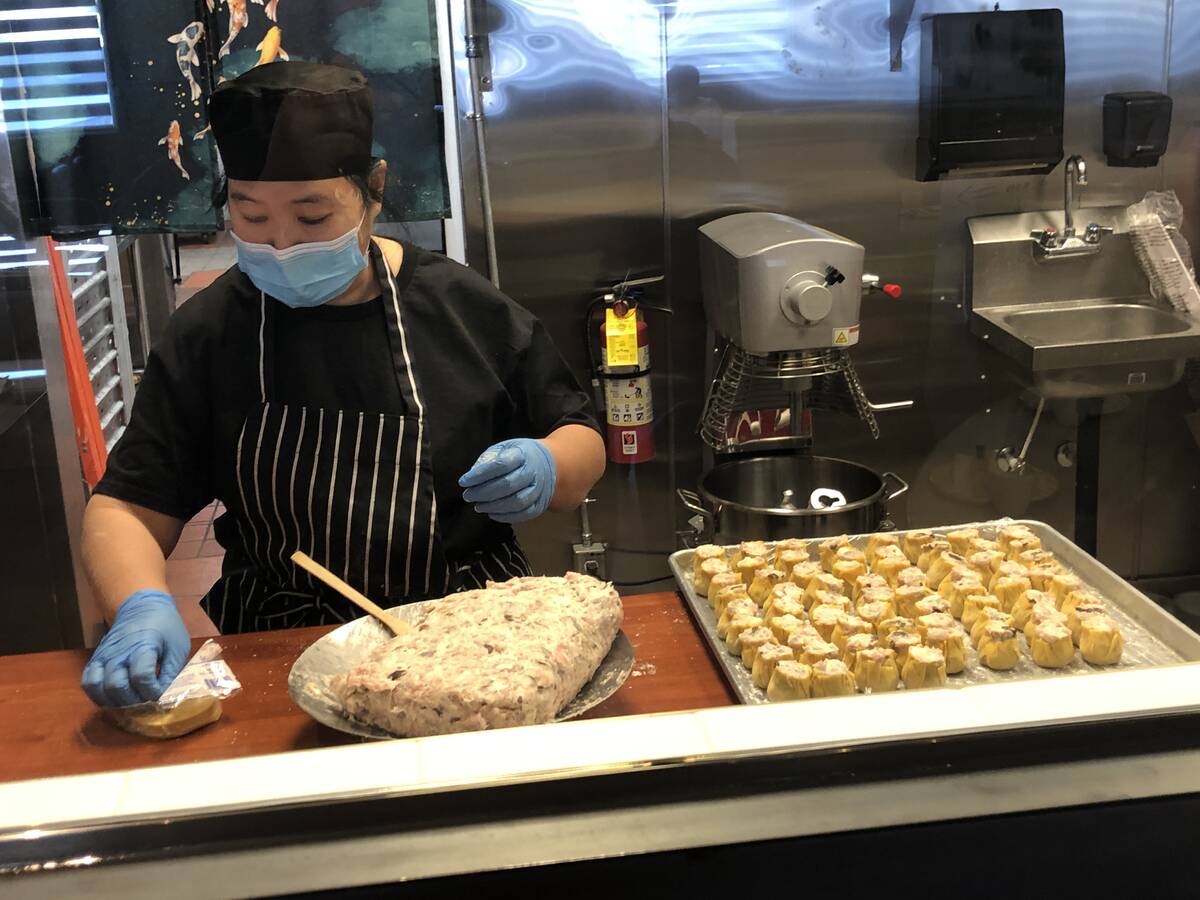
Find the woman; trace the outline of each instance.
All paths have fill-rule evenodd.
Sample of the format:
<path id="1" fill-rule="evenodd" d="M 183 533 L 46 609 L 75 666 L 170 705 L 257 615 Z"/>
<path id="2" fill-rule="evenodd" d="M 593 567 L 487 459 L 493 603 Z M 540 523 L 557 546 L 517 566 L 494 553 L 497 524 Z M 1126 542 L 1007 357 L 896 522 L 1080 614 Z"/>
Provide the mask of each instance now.
<path id="1" fill-rule="evenodd" d="M 216 536 L 226 552 L 223 574 L 201 603 L 223 634 L 349 621 L 357 611 L 289 563 L 292 552 L 302 550 L 380 602 L 401 604 L 530 572 L 509 524 L 576 507 L 604 471 L 604 448 L 587 399 L 537 320 L 468 269 L 421 249 L 370 236 L 383 191 L 386 164 L 372 158 L 372 109 L 366 81 L 349 69 L 306 63 L 276 63 L 256 68 L 214 91 L 209 112 L 228 180 L 228 204 L 239 264 L 180 309 L 149 359 L 130 422 L 88 507 L 84 528 L 84 561 L 112 626 L 84 671 L 83 688 L 100 705 L 124 705 L 156 699 L 185 663 L 190 639 L 166 587 L 165 562 L 187 520 L 217 497 L 229 510 L 216 522 Z"/>

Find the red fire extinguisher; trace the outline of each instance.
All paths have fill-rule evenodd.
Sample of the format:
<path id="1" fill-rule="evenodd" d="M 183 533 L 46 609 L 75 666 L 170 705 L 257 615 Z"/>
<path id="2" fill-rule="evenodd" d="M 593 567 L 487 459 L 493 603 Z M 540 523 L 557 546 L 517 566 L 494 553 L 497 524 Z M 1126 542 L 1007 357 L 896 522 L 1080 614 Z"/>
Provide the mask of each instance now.
<path id="1" fill-rule="evenodd" d="M 634 304 L 618 299 L 610 305 L 606 304 L 605 320 L 601 327 L 601 356 L 600 375 L 603 381 L 607 423 L 607 439 L 608 457 L 613 463 L 624 464 L 647 462 L 654 458 L 653 407 L 650 375 L 649 328 Z"/>

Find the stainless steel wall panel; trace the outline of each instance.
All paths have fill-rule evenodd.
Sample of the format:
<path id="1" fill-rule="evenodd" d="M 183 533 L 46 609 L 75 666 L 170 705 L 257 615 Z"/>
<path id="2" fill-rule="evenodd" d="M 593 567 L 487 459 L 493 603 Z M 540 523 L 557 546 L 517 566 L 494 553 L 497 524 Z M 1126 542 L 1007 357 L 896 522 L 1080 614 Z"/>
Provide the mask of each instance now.
<path id="1" fill-rule="evenodd" d="M 1041 518 L 1070 535 L 1074 528 L 1076 471 L 1060 466 L 1056 451 L 1077 436 L 1078 409 L 1060 401 L 1047 406 L 1023 476 L 1004 475 L 993 462 L 999 446 L 1021 447 L 1036 403 L 1020 374 L 966 329 L 962 298 L 968 216 L 1062 208 L 1062 166 L 1050 175 L 918 182 L 914 179 L 921 15 L 982 10 L 993 4 L 960 0 L 919 0 L 903 40 L 899 71 L 890 68 L 889 4 L 879 0 L 680 0 L 674 3 L 505 0 L 492 3 L 495 89 L 486 97 L 502 284 L 545 320 L 574 366 L 582 367 L 579 333 L 582 305 L 596 284 L 665 265 L 671 318 L 651 313 L 660 460 L 636 471 L 612 469 L 598 490 L 596 529 L 603 538 L 653 551 L 668 549 L 687 515 L 672 497 L 674 486 L 693 486 L 706 463 L 695 430 L 703 396 L 707 341 L 698 278 L 696 227 L 729 212 L 756 209 L 784 212 L 846 235 L 867 247 L 867 269 L 904 286 L 904 298 L 867 297 L 862 310 L 862 342 L 852 353 L 866 389 L 875 402 L 914 399 L 917 408 L 880 415 L 881 440 L 873 443 L 860 423 L 828 417 L 817 421 L 816 451 L 899 472 L 914 488 L 893 510 L 898 524 L 912 526 L 1006 514 Z M 1200 0 L 1081 0 L 1063 6 L 1067 55 L 1065 151 L 1088 159 L 1090 180 L 1081 197 L 1084 206 L 1125 205 L 1167 185 L 1180 192 L 1199 223 Z M 1174 535 L 1198 533 L 1200 506 L 1181 496 L 1198 478 L 1190 428 L 1173 425 L 1194 401 L 1181 389 L 1107 405 L 1101 436 L 1100 553 L 1127 575 L 1200 569 L 1200 548 Z M 1158 169 L 1106 167 L 1102 154 L 1101 97 L 1112 90 L 1162 90 L 1166 85 L 1177 102 L 1171 150 Z M 538 563 L 557 569 L 567 557 L 571 530 L 561 520 L 534 526 L 527 537 Z M 1155 506 L 1130 498 L 1130 479 L 1149 472 L 1146 483 L 1185 486 Z M 615 561 L 617 575 L 634 581 L 629 557 Z M 1046 6 L 1032 1 L 1002 3 L 1005 10 Z M 1138 521 L 1136 547 L 1127 534 Z"/>

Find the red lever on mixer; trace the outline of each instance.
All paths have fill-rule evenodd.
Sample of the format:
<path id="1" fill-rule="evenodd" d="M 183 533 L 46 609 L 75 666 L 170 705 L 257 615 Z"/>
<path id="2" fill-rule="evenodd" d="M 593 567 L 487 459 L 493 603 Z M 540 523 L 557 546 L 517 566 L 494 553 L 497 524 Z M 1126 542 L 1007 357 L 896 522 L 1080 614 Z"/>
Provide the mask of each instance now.
<path id="1" fill-rule="evenodd" d="M 883 284 L 881 290 L 893 299 L 898 299 L 902 294 L 902 287 L 898 284 Z"/>

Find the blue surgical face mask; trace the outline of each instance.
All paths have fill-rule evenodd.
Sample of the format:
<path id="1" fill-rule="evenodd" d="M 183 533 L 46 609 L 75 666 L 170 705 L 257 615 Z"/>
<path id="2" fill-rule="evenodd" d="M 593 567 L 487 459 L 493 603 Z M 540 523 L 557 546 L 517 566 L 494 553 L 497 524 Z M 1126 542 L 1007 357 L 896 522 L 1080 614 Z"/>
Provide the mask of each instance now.
<path id="1" fill-rule="evenodd" d="M 323 305 L 345 291 L 366 266 L 366 259 L 359 246 L 359 225 L 338 238 L 328 241 L 297 244 L 280 251 L 269 244 L 250 243 L 232 235 L 237 248 L 239 267 L 261 291 L 292 308 L 309 308 Z"/>

